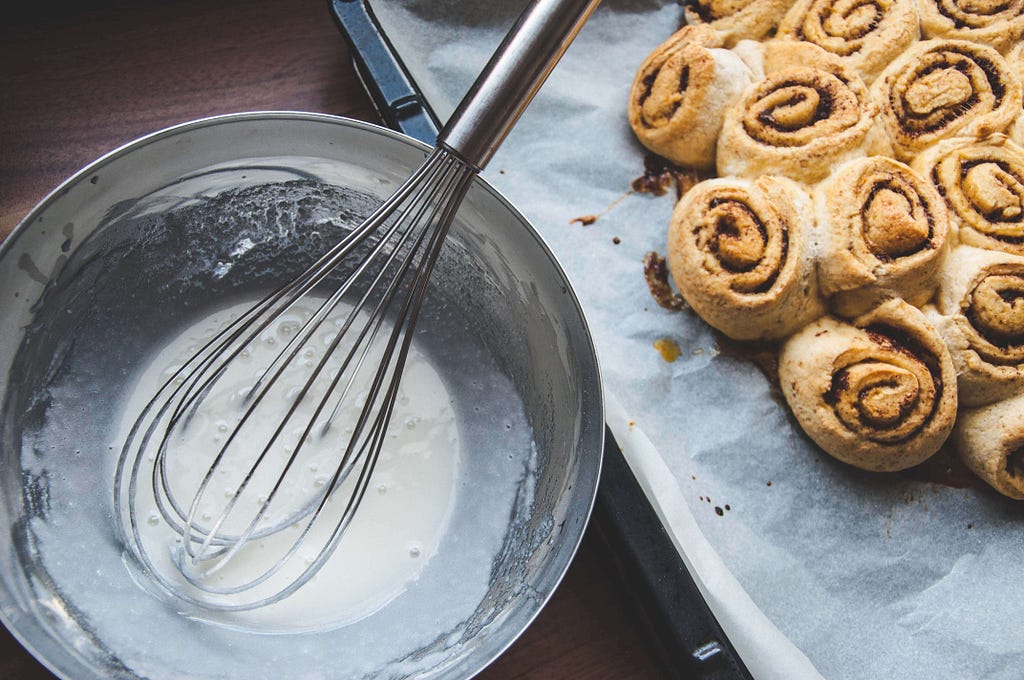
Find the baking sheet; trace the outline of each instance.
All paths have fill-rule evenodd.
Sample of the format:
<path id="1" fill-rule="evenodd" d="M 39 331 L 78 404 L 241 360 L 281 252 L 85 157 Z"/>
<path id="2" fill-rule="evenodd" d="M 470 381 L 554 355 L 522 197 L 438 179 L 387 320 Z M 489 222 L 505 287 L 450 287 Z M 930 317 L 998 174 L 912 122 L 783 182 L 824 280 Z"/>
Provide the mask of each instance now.
<path id="1" fill-rule="evenodd" d="M 801 432 L 763 374 L 748 360 L 723 352 L 715 336 L 696 316 L 659 309 L 647 291 L 640 264 L 645 251 L 664 250 L 666 229 L 675 196 L 628 195 L 630 181 L 642 173 L 644 150 L 634 141 L 624 114 L 628 89 L 640 60 L 681 24 L 681 8 L 675 3 L 605 0 L 484 174 L 517 205 L 542 233 L 567 270 L 588 315 L 600 355 L 609 401 L 609 422 L 636 473 L 721 622 L 755 677 L 902 678 L 1019 678 L 1024 667 L 1024 585 L 1019 575 L 1024 553 L 1019 534 L 1024 508 L 993 493 L 916 481 L 904 475 L 878 476 L 848 468 L 821 454 Z M 373 0 L 372 7 L 430 103 L 444 121 L 525 3 L 435 0 Z M 669 364 L 653 347 L 655 340 L 668 337 L 680 346 L 683 355 Z M 571 221 L 586 214 L 600 217 L 588 227 Z"/>

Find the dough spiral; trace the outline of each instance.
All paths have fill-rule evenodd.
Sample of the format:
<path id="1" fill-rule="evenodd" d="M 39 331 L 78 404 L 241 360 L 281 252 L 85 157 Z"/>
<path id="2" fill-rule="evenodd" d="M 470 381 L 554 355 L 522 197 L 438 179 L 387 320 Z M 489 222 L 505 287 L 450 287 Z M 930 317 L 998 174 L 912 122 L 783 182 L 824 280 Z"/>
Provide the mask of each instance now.
<path id="1" fill-rule="evenodd" d="M 782 347 L 779 370 L 782 392 L 801 426 L 821 448 L 838 459 L 862 469 L 877 471 L 896 471 L 917 465 L 933 455 L 949 436 L 955 422 L 957 402 L 953 364 L 945 345 L 919 310 L 900 299 L 890 300 L 850 323 L 824 316 L 792 336 Z"/>
<path id="2" fill-rule="evenodd" d="M 875 156 L 851 161 L 839 168 L 815 190 L 815 208 L 821 239 L 818 270 L 822 292 L 836 313 L 849 317 L 860 315 L 887 298 L 900 297 L 915 305 L 925 304 L 935 290 L 935 274 L 947 251 L 948 217 L 942 198 L 928 181 L 903 164 L 885 157 Z"/>
<path id="3" fill-rule="evenodd" d="M 717 138 L 721 129 L 724 110 L 754 78 L 750 70 L 734 53 L 722 48 L 722 36 L 706 26 L 686 26 L 672 36 L 645 59 L 632 84 L 629 102 L 629 121 L 636 136 L 645 147 L 679 165 L 703 168 L 714 167 Z"/>
<path id="4" fill-rule="evenodd" d="M 682 0 L 686 23 L 692 25 L 707 24 L 719 31 L 725 32 L 729 39 L 730 45 L 741 39 L 760 39 L 775 29 L 789 6 L 789 0 Z"/>
<path id="5" fill-rule="evenodd" d="M 787 179 L 766 176 L 753 181 L 738 179 L 712 179 L 697 184 L 679 201 L 672 215 L 668 238 L 668 260 L 673 277 L 683 297 L 706 322 L 734 339 L 743 340 L 777 339 L 787 335 L 823 313 L 824 309 L 817 291 L 813 262 L 807 249 L 810 233 L 809 198 L 799 186 Z"/>
<path id="6" fill-rule="evenodd" d="M 933 321 L 949 347 L 959 378 L 960 401 L 967 406 L 978 406 L 994 402 L 1024 391 L 1024 258 L 997 252 L 962 246 L 951 253 L 940 273 L 938 294 L 936 300 L 937 314 L 932 313 Z"/>
<path id="7" fill-rule="evenodd" d="M 765 55 L 765 78 L 747 88 L 739 100 L 727 109 L 717 151 L 717 169 L 720 176 L 733 175 L 752 178 L 762 174 L 778 174 L 809 183 L 819 180 L 828 174 L 834 164 L 863 154 L 877 109 L 860 77 L 819 48 L 807 43 L 792 41 L 777 41 Z M 800 62 L 813 64 L 809 66 L 790 66 Z"/>
<path id="8" fill-rule="evenodd" d="M 881 122 L 899 160 L 909 160 L 928 146 L 942 139 L 959 135 L 981 137 L 1006 130 L 1020 111 L 1022 103 L 1022 85 L 1004 58 L 994 48 L 961 40 L 928 40 L 916 44 L 889 65 L 873 84 L 872 91 L 881 108 Z"/>
<path id="9" fill-rule="evenodd" d="M 957 38 L 989 44 L 1001 51 L 1007 50 L 1024 35 L 1024 0 L 918 0 L 922 32 L 928 38 Z"/>
<path id="10" fill-rule="evenodd" d="M 858 72 L 866 82 L 871 82 L 883 68 L 920 37 L 918 14 L 913 0 L 798 0 L 786 14 L 778 29 L 778 35 L 812 43 L 844 59 L 846 63 Z"/>
<path id="11" fill-rule="evenodd" d="M 977 475 L 1002 494 L 1016 500 L 1024 500 L 1024 394 L 986 407 L 962 412 L 953 434 L 957 452 L 963 462 Z"/>
<path id="12" fill-rule="evenodd" d="M 951 222 L 958 230 L 958 238 L 961 243 L 1020 255 L 1024 255 L 1024 149 L 998 134 L 982 143 L 969 139 L 947 140 L 926 151 L 915 160 L 913 165 L 923 176 L 928 177 L 943 196 L 949 209 Z"/>

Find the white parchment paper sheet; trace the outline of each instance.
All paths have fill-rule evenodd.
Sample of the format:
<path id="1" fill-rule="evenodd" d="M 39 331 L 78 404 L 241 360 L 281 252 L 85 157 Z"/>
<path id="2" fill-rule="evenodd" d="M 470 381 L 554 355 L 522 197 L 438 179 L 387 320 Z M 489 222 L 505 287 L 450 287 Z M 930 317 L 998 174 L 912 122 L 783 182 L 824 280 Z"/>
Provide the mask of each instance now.
<path id="1" fill-rule="evenodd" d="M 646 250 L 663 250 L 674 196 L 624 195 L 643 168 L 643 149 L 634 141 L 625 116 L 628 89 L 640 61 L 681 24 L 681 8 L 674 2 L 605 0 L 484 174 L 536 225 L 564 265 L 582 301 L 596 339 L 609 397 L 609 420 L 633 467 L 731 638 L 758 678 L 815 677 L 815 668 L 826 678 L 1024 678 L 1024 507 L 988 492 L 916 482 L 902 476 L 876 476 L 850 469 L 822 455 L 798 429 L 760 371 L 749 362 L 719 353 L 713 333 L 693 314 L 666 312 L 652 302 L 639 265 Z M 374 0 L 372 5 L 422 89 L 443 120 L 450 113 L 525 3 L 439 0 Z M 662 337 L 673 338 L 683 350 L 679 360 L 668 364 L 652 346 Z M 601 214 L 593 225 L 569 224 L 573 217 Z"/>

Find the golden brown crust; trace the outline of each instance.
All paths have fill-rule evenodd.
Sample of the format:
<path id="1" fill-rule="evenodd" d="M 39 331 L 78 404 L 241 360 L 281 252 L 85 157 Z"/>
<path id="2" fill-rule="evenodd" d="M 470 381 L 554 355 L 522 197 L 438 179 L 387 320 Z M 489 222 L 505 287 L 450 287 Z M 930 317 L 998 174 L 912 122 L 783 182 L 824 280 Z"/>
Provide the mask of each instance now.
<path id="1" fill-rule="evenodd" d="M 685 21 L 690 25 L 706 24 L 726 34 L 730 45 L 741 39 L 759 39 L 771 33 L 776 27 L 789 6 L 790 0 L 683 0 Z"/>
<path id="2" fill-rule="evenodd" d="M 960 40 L 928 40 L 916 44 L 888 66 L 873 84 L 872 91 L 881 108 L 881 123 L 898 159 L 908 161 L 924 149 L 937 141 L 955 136 L 983 137 L 1006 130 L 1020 111 L 1022 103 L 1022 85 L 1004 58 L 992 47 Z"/>
<path id="3" fill-rule="evenodd" d="M 698 184 L 685 195 L 673 211 L 668 240 L 668 261 L 676 284 L 684 298 L 706 322 L 734 339 L 749 340 L 782 338 L 823 313 L 823 305 L 817 292 L 813 262 L 808 251 L 810 232 L 809 197 L 794 183 L 783 178 L 763 177 L 753 182 L 740 179 L 713 179 Z"/>
<path id="4" fill-rule="evenodd" d="M 915 169 L 930 180 L 943 196 L 949 210 L 951 222 L 958 231 L 958 240 L 962 243 L 1024 256 L 1024 149 L 1000 134 L 981 142 L 966 138 L 946 140 L 925 151 L 912 163 Z"/>
<path id="5" fill-rule="evenodd" d="M 1006 51 L 1024 36 L 1024 0 L 916 0 L 919 8 L 922 34 L 928 38 L 963 39 L 990 45 L 1001 51 Z"/>
<path id="6" fill-rule="evenodd" d="M 669 231 L 668 262 L 681 296 L 708 324 L 737 340 L 783 340 L 779 370 L 784 395 L 804 430 L 830 455 L 866 470 L 889 471 L 915 466 L 936 452 L 954 428 L 959 403 L 976 426 L 957 428 L 957 444 L 967 465 L 1006 496 L 1024 499 L 1024 432 L 1014 435 L 1012 451 L 1003 435 L 1008 418 L 1024 429 L 1024 190 L 1024 0 L 682 0 L 689 25 L 646 59 L 630 91 L 630 123 L 644 146 L 680 165 L 716 170 L 720 178 L 697 184 L 676 206 Z M 1015 410 L 980 416 L 1016 399 Z"/>
<path id="7" fill-rule="evenodd" d="M 1016 46 L 1009 51 L 1007 55 L 1007 61 L 1011 69 L 1024 84 L 1024 42 L 1019 42 Z M 1012 139 L 1018 144 L 1024 144 L 1024 104 L 1022 104 L 1022 110 L 1020 111 L 1009 129 L 1009 133 Z"/>
<path id="8" fill-rule="evenodd" d="M 810 42 L 840 57 L 869 83 L 896 57 L 920 36 L 917 10 L 914 0 L 797 0 L 786 14 L 778 29 L 778 36 Z"/>
<path id="9" fill-rule="evenodd" d="M 645 147 L 679 165 L 703 168 L 714 168 L 716 144 L 725 109 L 753 79 L 750 69 L 735 55 L 721 47 L 722 37 L 707 26 L 687 26 L 676 33 L 647 57 L 636 75 L 631 89 L 628 112 L 630 123 L 636 136 Z"/>
<path id="10" fill-rule="evenodd" d="M 897 471 L 919 464 L 935 453 L 947 438 L 955 423 L 957 402 L 953 364 L 945 345 L 919 310 L 902 300 L 893 299 L 848 324 L 831 316 L 817 320 L 788 339 L 782 349 L 779 366 L 781 388 L 789 406 L 806 433 L 829 454 L 849 464 L 871 471 Z"/>
<path id="11" fill-rule="evenodd" d="M 950 349 L 958 375 L 960 401 L 967 406 L 979 406 L 1003 399 L 1024 390 L 1024 258 L 1003 253 L 964 246 L 960 246 L 951 253 L 939 273 L 939 289 L 936 299 L 937 315 L 930 315 Z"/>
<path id="12" fill-rule="evenodd" d="M 899 297 L 918 306 L 930 300 L 935 288 L 935 275 L 948 250 L 948 217 L 942 198 L 928 181 L 903 164 L 885 157 L 875 156 L 851 161 L 841 167 L 815 190 L 815 210 L 821 240 L 818 267 L 821 290 L 834 312 L 847 317 L 858 316 L 888 298 Z"/>
<path id="13" fill-rule="evenodd" d="M 784 175 L 796 180 L 810 183 L 824 178 L 834 165 L 864 154 L 869 142 L 868 137 L 877 109 L 860 77 L 819 48 L 807 43 L 791 41 L 774 41 L 770 48 L 766 46 L 764 62 L 765 78 L 747 88 L 739 100 L 728 108 L 718 144 L 717 170 L 720 176 L 733 175 L 752 178 L 762 174 Z"/>
<path id="14" fill-rule="evenodd" d="M 1013 499 L 1024 500 L 1024 394 L 983 408 L 962 411 L 953 435 L 958 454 L 968 468 L 1002 494 Z"/>

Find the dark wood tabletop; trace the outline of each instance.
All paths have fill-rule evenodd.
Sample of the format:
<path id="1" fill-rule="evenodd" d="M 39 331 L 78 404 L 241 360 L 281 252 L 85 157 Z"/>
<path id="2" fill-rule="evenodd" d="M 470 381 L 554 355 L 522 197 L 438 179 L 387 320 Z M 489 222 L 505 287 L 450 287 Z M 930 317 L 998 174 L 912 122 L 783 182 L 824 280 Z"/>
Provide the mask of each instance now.
<path id="1" fill-rule="evenodd" d="M 209 115 L 248 110 L 308 110 L 373 121 L 378 119 L 352 67 L 349 51 L 334 26 L 323 0 L 220 0 L 68 2 L 50 0 L 7 9 L 0 25 L 0 237 L 4 237 L 33 206 L 68 175 L 102 154 L 141 135 L 169 125 Z M 639 632 L 639 618 L 614 580 L 608 550 L 590 529 L 565 579 L 537 620 L 501 658 L 479 676 L 488 680 L 512 678 L 659 678 L 653 648 Z M 0 627 L 0 678 L 33 680 L 53 677 Z"/>

